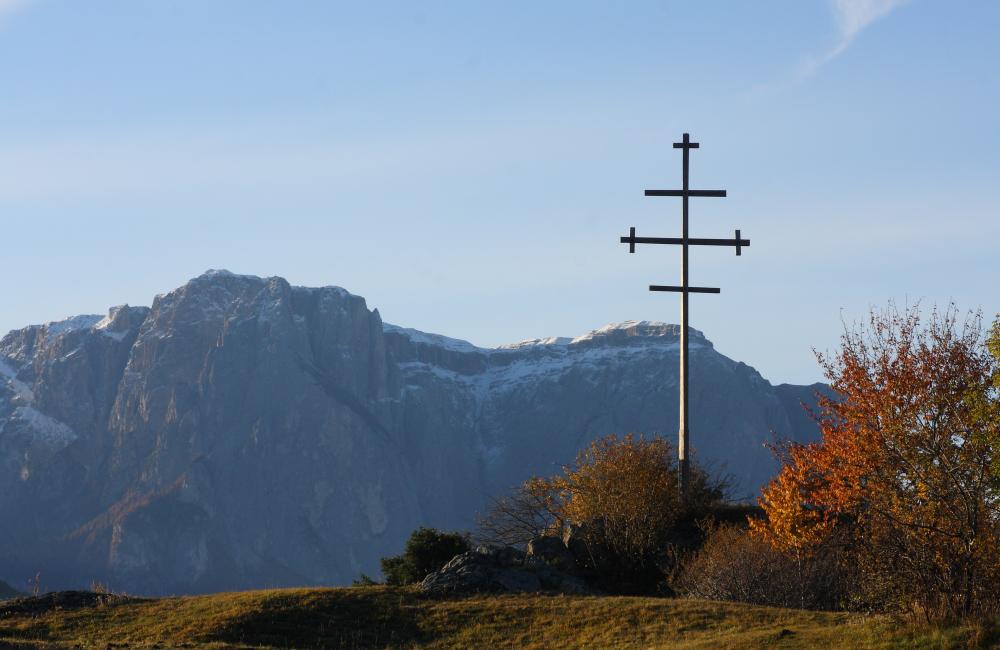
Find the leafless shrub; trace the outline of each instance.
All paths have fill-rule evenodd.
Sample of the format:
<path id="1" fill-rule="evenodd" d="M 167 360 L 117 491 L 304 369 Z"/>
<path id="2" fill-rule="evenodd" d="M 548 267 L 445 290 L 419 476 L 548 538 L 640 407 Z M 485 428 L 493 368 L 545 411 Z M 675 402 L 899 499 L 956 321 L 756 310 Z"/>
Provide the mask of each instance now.
<path id="1" fill-rule="evenodd" d="M 679 593 L 687 597 L 745 602 L 754 604 L 813 609 L 840 609 L 849 606 L 851 574 L 840 563 L 836 548 L 832 546 L 810 556 L 798 556 L 775 549 L 766 541 L 748 534 L 744 526 L 707 524 L 705 544 L 685 562 L 674 586 Z"/>
<path id="2" fill-rule="evenodd" d="M 477 529 L 474 540 L 479 543 L 501 546 L 525 547 L 527 542 L 548 532 L 561 531 L 564 522 L 556 510 L 547 486 L 542 486 L 536 481 L 529 479 L 506 495 L 493 499 L 490 509 L 477 518 Z"/>

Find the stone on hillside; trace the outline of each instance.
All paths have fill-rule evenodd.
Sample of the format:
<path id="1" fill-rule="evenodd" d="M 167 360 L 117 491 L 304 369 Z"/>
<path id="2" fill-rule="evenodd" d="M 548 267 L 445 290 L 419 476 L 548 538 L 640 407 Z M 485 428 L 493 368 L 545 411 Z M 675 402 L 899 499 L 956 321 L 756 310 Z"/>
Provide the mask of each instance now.
<path id="1" fill-rule="evenodd" d="M 514 548 L 506 547 L 501 548 L 480 546 L 476 550 L 457 555 L 441 569 L 428 575 L 419 586 L 424 595 L 437 597 L 463 595 L 475 593 L 531 593 L 544 591 L 571 594 L 597 594 L 582 579 L 559 570 L 539 560 L 538 556 L 530 556 Z"/>

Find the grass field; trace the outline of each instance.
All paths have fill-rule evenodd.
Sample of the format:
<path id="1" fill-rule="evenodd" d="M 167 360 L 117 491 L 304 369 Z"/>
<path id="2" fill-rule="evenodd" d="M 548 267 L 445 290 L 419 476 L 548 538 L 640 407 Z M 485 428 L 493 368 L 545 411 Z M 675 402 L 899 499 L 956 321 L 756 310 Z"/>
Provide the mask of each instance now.
<path id="1" fill-rule="evenodd" d="M 501 596 L 446 600 L 423 600 L 413 590 L 382 587 L 334 589 L 286 589 L 119 602 L 88 607 L 0 617 L 0 647 L 33 648 L 185 647 L 190 648 L 366 648 L 370 647 L 427 648 L 669 648 L 689 649 L 700 648 L 954 648 L 989 647 L 1000 639 L 990 631 L 973 625 L 935 628 L 911 627 L 886 617 L 778 609 L 719 602 L 631 597 Z"/>

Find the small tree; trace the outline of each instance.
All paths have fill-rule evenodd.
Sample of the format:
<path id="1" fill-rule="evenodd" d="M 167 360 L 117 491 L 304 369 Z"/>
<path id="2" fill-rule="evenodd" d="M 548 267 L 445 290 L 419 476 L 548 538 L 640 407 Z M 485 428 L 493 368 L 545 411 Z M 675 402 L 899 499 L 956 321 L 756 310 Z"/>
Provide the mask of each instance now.
<path id="1" fill-rule="evenodd" d="M 563 468 L 563 473 L 548 481 L 563 520 L 589 526 L 600 531 L 600 542 L 618 557 L 640 565 L 663 547 L 666 535 L 678 520 L 684 508 L 678 489 L 676 466 L 670 444 L 661 438 L 646 439 L 629 435 L 622 439 L 610 436 L 595 441 L 580 453 L 574 465 Z"/>
<path id="2" fill-rule="evenodd" d="M 997 602 L 995 586 L 1000 578 L 1000 483 L 990 469 L 996 465 L 1000 428 L 997 412 L 997 359 L 989 354 L 979 316 L 971 316 L 960 326 L 954 307 L 942 314 L 935 311 L 925 325 L 916 309 L 872 313 L 868 326 L 846 331 L 834 356 L 818 355 L 837 398 L 821 400 L 818 418 L 823 439 L 817 444 L 788 446 L 780 474 L 764 489 L 760 502 L 767 514 L 767 522 L 751 522 L 754 532 L 777 547 L 806 556 L 828 541 L 835 530 L 841 532 L 861 574 L 868 599 L 936 616 L 956 616 L 985 611 Z"/>
<path id="3" fill-rule="evenodd" d="M 442 532 L 432 528 L 422 527 L 412 533 L 406 543 L 403 554 L 396 556 L 381 558 L 381 567 L 387 585 L 405 585 L 422 581 L 427 575 L 440 569 L 455 556 L 468 551 L 470 547 L 467 536 L 462 534 Z"/>
<path id="4" fill-rule="evenodd" d="M 508 494 L 494 499 L 488 513 L 477 518 L 477 527 L 476 538 L 487 544 L 524 548 L 531 539 L 545 535 L 560 535 L 563 527 L 563 523 L 561 508 L 553 492 L 550 482 L 546 479 L 532 478 L 518 486 Z"/>
<path id="5" fill-rule="evenodd" d="M 687 543 L 692 532 L 697 535 L 693 521 L 722 500 L 725 483 L 711 480 L 699 466 L 692 468 L 689 494 L 683 500 L 679 493 L 676 461 L 672 446 L 664 439 L 630 435 L 621 438 L 612 435 L 598 439 L 579 453 L 574 463 L 563 467 L 561 473 L 549 478 L 533 478 L 525 482 L 511 497 L 497 501 L 492 512 L 480 521 L 484 534 L 508 542 L 521 542 L 543 532 L 558 535 L 568 526 L 575 526 L 587 548 L 586 562 L 605 589 L 626 592 L 648 592 L 661 582 L 675 557 L 671 552 L 679 542 Z"/>

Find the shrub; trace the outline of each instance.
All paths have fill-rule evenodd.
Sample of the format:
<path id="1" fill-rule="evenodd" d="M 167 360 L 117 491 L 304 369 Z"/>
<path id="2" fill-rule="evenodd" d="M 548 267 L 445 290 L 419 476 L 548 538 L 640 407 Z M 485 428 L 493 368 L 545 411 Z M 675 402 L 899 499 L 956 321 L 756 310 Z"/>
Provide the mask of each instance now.
<path id="1" fill-rule="evenodd" d="M 353 580 L 351 586 L 354 587 L 364 587 L 371 586 L 379 584 L 378 582 L 366 574 L 362 572 L 358 579 Z"/>
<path id="2" fill-rule="evenodd" d="M 412 533 L 405 546 L 404 551 L 401 555 L 381 558 L 381 567 L 387 585 L 405 585 L 422 581 L 428 574 L 440 569 L 455 556 L 470 550 L 468 538 L 464 534 L 442 532 L 432 528 L 422 527 Z"/>
<path id="3" fill-rule="evenodd" d="M 520 542 L 544 532 L 561 535 L 565 529 L 572 529 L 576 537 L 586 548 L 586 553 L 576 554 L 599 587 L 618 593 L 650 593 L 662 586 L 681 549 L 692 547 L 701 538 L 693 523 L 722 501 L 726 483 L 711 478 L 698 466 L 692 467 L 688 494 L 683 497 L 679 494 L 677 465 L 672 446 L 664 439 L 630 435 L 621 438 L 608 436 L 597 440 L 580 452 L 574 463 L 563 467 L 561 473 L 549 478 L 533 478 L 525 482 L 512 496 L 496 501 L 493 510 L 479 523 L 483 535 L 505 543 Z"/>
<path id="4" fill-rule="evenodd" d="M 673 586 L 680 595 L 695 598 L 744 602 L 760 605 L 816 609 L 839 609 L 848 605 L 850 576 L 838 556 L 837 547 L 831 546 L 809 556 L 799 556 L 777 549 L 764 540 L 749 534 L 745 525 L 723 524 L 707 524 L 704 545 L 683 563 L 680 573 Z"/>
<path id="5" fill-rule="evenodd" d="M 551 498 L 550 484 L 541 479 L 531 479 L 518 486 L 508 494 L 494 499 L 488 513 L 477 518 L 477 529 L 475 537 L 481 543 L 499 546 L 511 546 L 524 549 L 529 541 L 537 537 L 548 535 L 560 536 L 564 524 Z"/>

